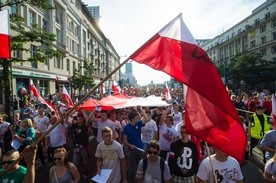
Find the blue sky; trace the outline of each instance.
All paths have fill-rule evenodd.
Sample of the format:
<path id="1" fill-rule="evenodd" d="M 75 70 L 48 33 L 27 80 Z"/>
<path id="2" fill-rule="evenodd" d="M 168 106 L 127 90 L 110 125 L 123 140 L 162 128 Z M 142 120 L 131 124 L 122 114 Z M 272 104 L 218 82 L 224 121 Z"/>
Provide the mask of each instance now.
<path id="1" fill-rule="evenodd" d="M 125 55 L 129 56 L 171 20 L 181 12 L 185 23 L 196 40 L 197 39 L 204 39 L 213 38 L 242 20 L 251 14 L 251 11 L 266 1 L 264 0 L 169 0 L 83 0 L 84 3 L 90 6 L 100 6 L 100 13 L 101 17 L 100 22 L 100 27 L 107 38 L 109 38 L 119 55 Z M 169 80 L 168 76 L 162 72 L 158 72 L 146 66 L 137 63 L 133 63 L 134 74 L 139 84 L 143 85 L 151 82 L 160 83 L 165 80 Z"/>

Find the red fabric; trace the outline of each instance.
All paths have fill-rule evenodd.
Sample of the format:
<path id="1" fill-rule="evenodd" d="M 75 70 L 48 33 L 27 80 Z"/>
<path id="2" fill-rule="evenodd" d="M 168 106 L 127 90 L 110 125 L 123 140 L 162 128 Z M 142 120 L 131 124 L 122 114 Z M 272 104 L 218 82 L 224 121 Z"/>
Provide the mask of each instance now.
<path id="1" fill-rule="evenodd" d="M 30 90 L 35 97 L 42 103 L 48 105 L 46 106 L 52 110 L 50 111 L 56 110 L 54 106 L 49 102 L 45 101 L 44 98 L 42 98 L 37 89 L 33 83 L 32 79 L 31 81 L 30 79 Z"/>
<path id="2" fill-rule="evenodd" d="M 0 43 L 1 47 L 0 52 L 0 58 L 6 59 L 10 59 L 11 57 L 10 39 L 10 36 L 9 35 L 1 34 L 0 35 Z"/>
<path id="3" fill-rule="evenodd" d="M 172 99 L 171 96 L 167 83 L 166 84 L 165 93 L 165 97 L 167 101 L 171 100 Z"/>
<path id="4" fill-rule="evenodd" d="M 10 59 L 11 57 L 11 49 L 10 32 L 10 27 L 9 14 L 7 10 L 2 10 L 4 11 L 0 11 L 0 46 L 0 58 L 6 59 Z"/>
<path id="5" fill-rule="evenodd" d="M 115 109 L 111 106 L 102 106 L 100 102 L 91 98 L 89 98 L 86 102 L 81 105 L 78 109 L 82 109 L 85 110 L 90 111 L 94 110 L 97 106 L 100 106 L 101 108 L 101 110 L 111 110 Z"/>
<path id="6" fill-rule="evenodd" d="M 67 104 L 68 105 L 63 107 L 69 107 L 69 108 L 74 106 L 74 104 L 71 98 L 66 89 L 64 85 L 63 86 L 62 100 L 63 104 Z"/>
<path id="7" fill-rule="evenodd" d="M 185 115 L 187 130 L 190 134 L 194 135 L 206 141 L 215 147 L 239 160 L 243 160 L 247 140 L 245 132 L 233 104 L 230 99 L 228 94 L 217 70 L 204 50 L 197 46 L 194 41 L 191 40 L 191 36 L 187 36 L 190 42 L 186 42 L 177 38 L 185 38 L 186 30 L 188 34 L 190 32 L 185 29 L 182 17 L 178 17 L 161 30 L 163 34 L 169 32 L 168 37 L 161 36 L 159 33 L 155 35 L 132 55 L 129 58 L 140 63 L 145 64 L 157 70 L 162 70 L 182 83 L 187 85 L 188 89 L 186 97 Z M 169 36 L 178 35 L 175 39 Z M 181 18 L 180 22 L 177 18 Z M 175 25 L 170 25 L 175 23 Z"/>

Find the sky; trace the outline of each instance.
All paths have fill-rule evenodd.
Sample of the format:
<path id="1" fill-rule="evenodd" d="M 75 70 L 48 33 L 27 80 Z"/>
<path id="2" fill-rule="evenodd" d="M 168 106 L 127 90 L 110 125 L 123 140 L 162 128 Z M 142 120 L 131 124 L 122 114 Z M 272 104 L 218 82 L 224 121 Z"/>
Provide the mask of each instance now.
<path id="1" fill-rule="evenodd" d="M 181 13 L 184 21 L 195 39 L 211 39 L 227 30 L 251 14 L 253 10 L 266 1 L 264 0 L 81 0 L 89 6 L 100 6 L 100 14 L 101 18 L 99 24 L 101 29 L 104 34 L 110 41 L 120 56 L 122 61 L 127 58 L 124 56 L 129 56 L 139 48 L 170 21 L 180 13 Z M 133 62 L 133 72 L 138 84 L 143 85 L 149 84 L 152 80 L 155 83 L 162 83 L 169 80 L 169 76 L 162 72 L 154 70 L 147 66 Z M 120 69 L 124 72 L 124 68 Z"/>

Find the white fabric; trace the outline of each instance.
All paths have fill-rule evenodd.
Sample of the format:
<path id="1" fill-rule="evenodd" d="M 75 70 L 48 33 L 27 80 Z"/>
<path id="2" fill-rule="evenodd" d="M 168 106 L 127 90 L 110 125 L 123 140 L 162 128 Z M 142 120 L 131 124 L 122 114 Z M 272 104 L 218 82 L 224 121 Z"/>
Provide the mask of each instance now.
<path id="1" fill-rule="evenodd" d="M 97 147 L 95 155 L 98 158 L 102 158 L 102 169 L 112 169 L 112 171 L 107 183 L 111 183 L 113 182 L 115 183 L 120 182 L 121 178 L 121 174 L 120 159 L 124 158 L 124 155 L 122 145 L 117 142 L 118 141 L 112 141 L 114 142 L 110 145 L 105 145 L 104 142 L 101 142 Z"/>
<path id="2" fill-rule="evenodd" d="M 49 118 L 46 116 L 41 116 L 43 117 L 37 116 L 34 118 L 34 122 L 37 124 L 37 128 L 43 133 L 44 133 L 47 131 L 48 121 L 49 123 Z"/>
<path id="3" fill-rule="evenodd" d="M 173 122 L 173 126 L 176 127 L 176 125 L 182 122 L 183 122 L 182 117 L 182 113 L 178 112 L 179 113 L 173 113 L 174 121 Z"/>
<path id="4" fill-rule="evenodd" d="M 4 11 L 0 11 L 0 34 L 11 35 L 10 32 L 10 27 L 9 14 L 8 10 L 2 10 Z"/>
<path id="5" fill-rule="evenodd" d="M 227 160 L 224 162 L 220 162 L 215 158 L 215 154 L 210 156 L 212 157 L 211 158 L 213 165 L 214 170 L 217 176 L 218 182 L 223 183 L 236 183 L 236 181 L 240 181 L 244 178 L 243 177 L 239 164 L 236 159 L 233 158 L 229 156 Z M 201 162 L 197 175 L 201 180 L 210 182 L 214 182 L 213 175 L 210 164 L 209 157 L 207 157 Z"/>
<path id="6" fill-rule="evenodd" d="M 179 132 L 176 131 L 174 127 L 169 128 L 166 124 L 164 124 L 160 126 L 159 133 L 159 137 L 160 149 L 163 150 L 168 151 L 170 150 L 170 146 L 172 142 L 173 142 L 175 138 L 179 136 Z"/>
<path id="7" fill-rule="evenodd" d="M 170 22 L 163 28 L 159 31 L 159 35 L 163 37 L 165 37 L 181 41 L 197 45 L 197 44 L 191 33 L 185 24 L 182 18 L 182 14 L 180 14 Z"/>
<path id="8" fill-rule="evenodd" d="M 150 121 L 145 124 L 146 125 L 142 127 L 141 130 L 141 138 L 144 143 L 149 143 L 152 139 L 153 141 L 154 133 L 158 131 L 158 129 L 156 123 L 152 118 Z"/>
<path id="9" fill-rule="evenodd" d="M 66 128 L 65 124 L 58 124 L 48 135 L 49 138 L 50 136 L 50 142 L 49 146 L 52 147 L 56 147 L 61 146 L 65 144 L 66 144 L 66 139 L 65 132 Z M 53 126 L 51 125 L 49 125 L 48 128 L 49 129 Z"/>
<path id="10" fill-rule="evenodd" d="M 102 134 L 102 129 L 105 127 L 110 127 L 112 130 L 114 135 L 115 133 L 116 135 L 115 125 L 112 121 L 108 119 L 109 120 L 107 120 L 104 122 L 98 121 L 98 129 L 97 138 L 97 142 L 100 143 L 103 141 Z"/>

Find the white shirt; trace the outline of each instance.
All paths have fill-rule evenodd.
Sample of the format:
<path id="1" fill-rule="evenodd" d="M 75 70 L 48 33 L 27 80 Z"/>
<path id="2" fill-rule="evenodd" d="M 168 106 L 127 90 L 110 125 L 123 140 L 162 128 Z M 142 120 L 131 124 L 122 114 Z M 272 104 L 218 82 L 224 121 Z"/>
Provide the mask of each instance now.
<path id="1" fill-rule="evenodd" d="M 48 121 L 49 123 L 49 118 L 47 116 L 39 117 L 41 116 L 37 116 L 34 118 L 34 122 L 37 124 L 37 128 L 43 133 L 44 133 L 47 131 Z"/>
<path id="2" fill-rule="evenodd" d="M 158 131 L 158 129 L 156 123 L 152 118 L 149 122 L 145 123 L 145 127 L 144 125 L 141 129 L 141 138 L 144 143 L 149 143 L 152 139 L 153 141 L 154 135 L 154 133 Z"/>

